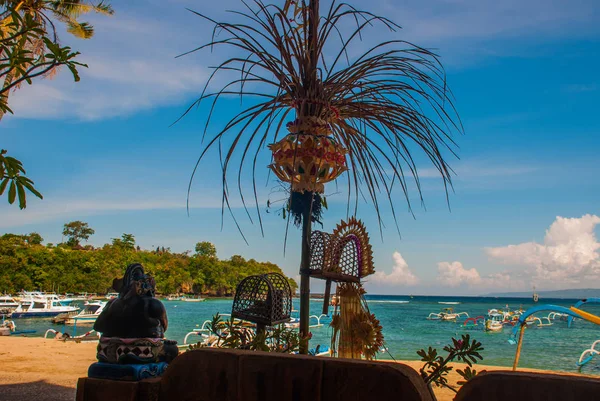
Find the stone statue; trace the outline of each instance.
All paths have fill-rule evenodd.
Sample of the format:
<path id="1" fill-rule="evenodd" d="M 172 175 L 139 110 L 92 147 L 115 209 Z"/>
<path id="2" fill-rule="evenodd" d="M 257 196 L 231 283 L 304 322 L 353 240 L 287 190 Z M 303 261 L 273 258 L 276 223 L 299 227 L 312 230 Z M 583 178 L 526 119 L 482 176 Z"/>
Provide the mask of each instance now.
<path id="1" fill-rule="evenodd" d="M 108 303 L 94 324 L 94 330 L 102 333 L 97 350 L 98 363 L 93 364 L 87 373 L 90 377 L 126 380 L 136 380 L 161 375 L 169 362 L 173 360 L 178 354 L 177 342 L 164 339 L 168 324 L 166 310 L 162 302 L 155 298 L 155 280 L 145 273 L 142 264 L 135 263 L 128 266 L 123 278 L 113 280 L 113 287 L 120 295 Z"/>
<path id="2" fill-rule="evenodd" d="M 119 296 L 108 303 L 94 324 L 94 329 L 107 337 L 132 338 L 164 338 L 164 334 L 168 327 L 168 321 L 165 308 L 161 301 L 154 298 L 155 284 L 153 277 L 145 274 L 142 265 L 136 263 L 128 266 L 123 278 L 113 280 L 113 289 L 118 292 Z"/>

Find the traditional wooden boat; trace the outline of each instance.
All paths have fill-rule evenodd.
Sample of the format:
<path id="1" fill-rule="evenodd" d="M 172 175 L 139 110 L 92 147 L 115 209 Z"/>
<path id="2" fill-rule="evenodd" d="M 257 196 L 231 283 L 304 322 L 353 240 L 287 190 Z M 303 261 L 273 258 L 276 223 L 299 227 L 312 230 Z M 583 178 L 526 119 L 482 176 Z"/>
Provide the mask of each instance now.
<path id="1" fill-rule="evenodd" d="M 444 308 L 441 312 L 437 313 L 430 313 L 430 315 L 426 318 L 429 320 L 437 320 L 450 321 L 454 321 L 461 316 L 464 316 L 468 318 L 469 316 L 467 312 L 460 312 L 456 313 L 453 308 Z"/>

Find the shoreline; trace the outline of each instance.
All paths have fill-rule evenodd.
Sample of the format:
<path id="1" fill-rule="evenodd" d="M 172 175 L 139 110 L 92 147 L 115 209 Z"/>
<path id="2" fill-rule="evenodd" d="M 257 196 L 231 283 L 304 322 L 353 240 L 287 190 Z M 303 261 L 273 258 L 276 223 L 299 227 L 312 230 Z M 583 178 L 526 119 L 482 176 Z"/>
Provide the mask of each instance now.
<path id="1" fill-rule="evenodd" d="M 38 401 L 55 400 L 73 400 L 75 395 L 75 389 L 78 378 L 87 376 L 87 369 L 95 360 L 97 341 L 83 342 L 66 342 L 36 337 L 0 336 L 0 396 L 0 401 L 6 400 L 17 401 L 34 399 Z M 433 387 L 438 401 L 451 401 L 456 394 L 449 389 Z M 397 363 L 402 363 L 418 371 L 423 362 L 416 360 L 391 360 L 381 359 L 382 362 Z M 473 365 L 477 371 L 510 370 L 512 367 L 502 366 L 481 365 Z M 523 368 L 518 371 L 542 372 L 558 374 L 590 376 L 571 372 L 564 372 Z M 454 385 L 462 378 L 453 370 L 449 376 L 449 384 Z M 462 368 L 464 364 L 451 364 L 457 368 Z"/>

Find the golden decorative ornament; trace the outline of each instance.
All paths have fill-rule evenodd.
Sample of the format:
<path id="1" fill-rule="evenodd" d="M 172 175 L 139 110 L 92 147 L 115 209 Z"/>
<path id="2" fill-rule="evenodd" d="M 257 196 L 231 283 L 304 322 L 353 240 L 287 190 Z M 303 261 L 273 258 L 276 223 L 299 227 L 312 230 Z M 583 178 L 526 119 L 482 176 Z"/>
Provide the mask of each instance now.
<path id="1" fill-rule="evenodd" d="M 273 154 L 273 162 L 269 167 L 279 179 L 292 184 L 292 191 L 297 192 L 307 191 L 320 193 L 324 193 L 324 184 L 335 179 L 347 169 L 345 155 L 349 152 L 332 138 L 325 135 L 314 135 L 291 133 L 278 142 L 268 146 Z M 295 122 L 288 124 L 289 132 L 305 129 L 310 126 L 312 131 L 325 132 L 329 129 L 324 121 L 325 127 L 321 126 L 321 121 L 305 120 L 301 123 Z"/>

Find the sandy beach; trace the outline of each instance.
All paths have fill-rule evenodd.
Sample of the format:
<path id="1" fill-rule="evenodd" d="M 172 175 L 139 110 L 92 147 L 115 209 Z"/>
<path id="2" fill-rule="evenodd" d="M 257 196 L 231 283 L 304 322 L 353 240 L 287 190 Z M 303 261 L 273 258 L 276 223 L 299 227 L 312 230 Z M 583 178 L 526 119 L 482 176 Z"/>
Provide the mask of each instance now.
<path id="1" fill-rule="evenodd" d="M 0 401 L 21 401 L 34 400 L 38 401 L 63 400 L 73 400 L 75 395 L 75 389 L 78 377 L 86 377 L 89 365 L 95 361 L 96 342 L 79 343 L 58 341 L 53 339 L 14 337 L 0 337 Z M 451 390 L 443 388 L 434 388 L 438 401 L 451 401 L 455 395 Z M 481 365 L 477 365 L 476 370 L 507 370 L 507 367 L 493 367 Z M 420 367 L 421 363 L 417 361 L 401 361 L 415 369 Z M 454 384 L 460 379 L 459 375 L 453 372 L 450 376 L 450 383 Z"/>

